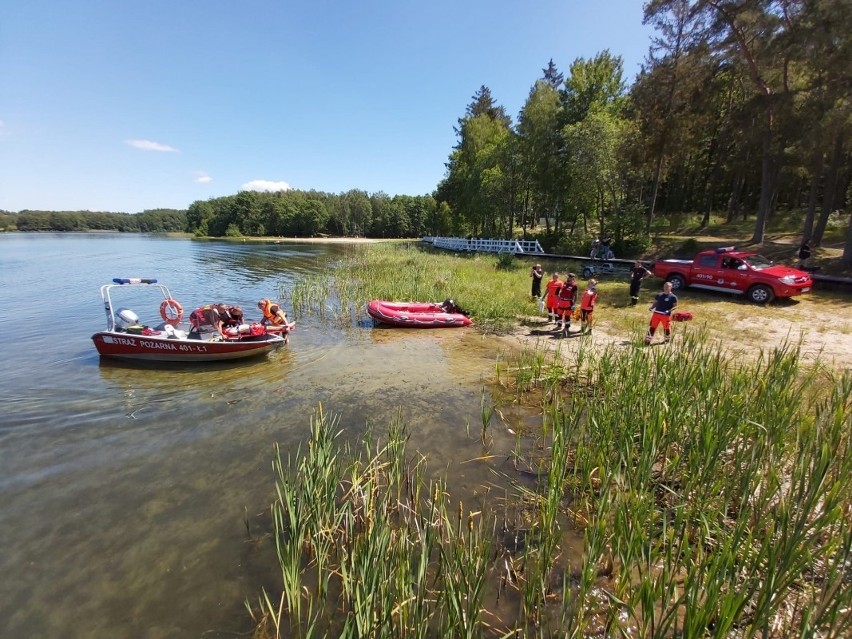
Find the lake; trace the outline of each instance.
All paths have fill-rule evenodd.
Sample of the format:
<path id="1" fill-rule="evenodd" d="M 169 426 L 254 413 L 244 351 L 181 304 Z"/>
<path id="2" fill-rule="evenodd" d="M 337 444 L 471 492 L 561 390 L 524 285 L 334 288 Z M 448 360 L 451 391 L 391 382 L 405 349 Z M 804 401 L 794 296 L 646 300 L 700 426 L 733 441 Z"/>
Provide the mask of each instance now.
<path id="1" fill-rule="evenodd" d="M 89 337 L 106 325 L 98 287 L 116 277 L 153 277 L 167 285 L 186 310 L 218 300 L 242 305 L 251 319 L 257 299 L 277 296 L 297 279 L 326 267 L 326 260 L 359 248 L 349 245 L 208 242 L 148 236 L 105 234 L 0 234 L 0 298 L 7 304 L 0 318 L 0 530 L 0 637 L 231 637 L 252 630 L 243 601 L 255 601 L 264 586 L 275 589 L 277 566 L 271 543 L 258 541 L 275 491 L 271 466 L 274 442 L 292 454 L 307 437 L 312 413 L 320 403 L 327 412 L 338 415 L 346 439 L 357 442 L 370 424 L 380 432 L 399 411 L 411 429 L 410 449 L 425 454 L 432 474 L 448 474 L 459 495 L 473 497 L 493 480 L 487 463 L 458 463 L 484 454 L 478 438 L 481 393 L 489 393 L 498 348 L 474 330 L 408 330 L 374 328 L 365 313 L 345 327 L 316 317 L 294 317 L 286 297 L 283 304 L 298 325 L 288 345 L 265 358 L 240 362 L 163 368 L 131 366 L 100 360 Z M 511 450 L 511 436 L 496 430 L 496 449 Z"/>

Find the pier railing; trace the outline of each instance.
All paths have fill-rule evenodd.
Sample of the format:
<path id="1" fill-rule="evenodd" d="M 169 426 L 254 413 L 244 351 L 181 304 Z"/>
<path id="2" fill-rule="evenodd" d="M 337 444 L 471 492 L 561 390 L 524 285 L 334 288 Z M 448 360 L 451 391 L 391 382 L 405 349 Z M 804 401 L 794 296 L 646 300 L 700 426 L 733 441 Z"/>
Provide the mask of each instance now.
<path id="1" fill-rule="evenodd" d="M 526 254 L 544 254 L 544 250 L 537 240 L 507 240 L 451 237 L 423 237 L 422 241 L 431 243 L 434 247 L 457 251 Z"/>

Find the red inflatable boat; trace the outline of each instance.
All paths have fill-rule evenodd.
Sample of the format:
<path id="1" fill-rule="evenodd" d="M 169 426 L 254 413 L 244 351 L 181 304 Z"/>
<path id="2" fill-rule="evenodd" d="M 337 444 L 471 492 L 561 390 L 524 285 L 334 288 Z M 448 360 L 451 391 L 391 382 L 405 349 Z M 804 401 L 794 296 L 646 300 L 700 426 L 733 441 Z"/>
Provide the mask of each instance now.
<path id="1" fill-rule="evenodd" d="M 393 302 L 378 300 L 373 300 L 368 303 L 367 312 L 378 323 L 399 327 L 433 328 L 442 327 L 461 327 L 470 325 L 472 321 L 450 300 L 441 304 L 437 303 L 399 302 Z"/>

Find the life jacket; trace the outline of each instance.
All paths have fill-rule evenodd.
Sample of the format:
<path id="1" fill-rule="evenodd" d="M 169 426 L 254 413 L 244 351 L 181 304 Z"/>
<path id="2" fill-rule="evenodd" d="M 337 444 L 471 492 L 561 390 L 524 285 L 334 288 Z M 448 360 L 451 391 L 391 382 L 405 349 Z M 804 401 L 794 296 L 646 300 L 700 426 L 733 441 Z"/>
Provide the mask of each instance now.
<path id="1" fill-rule="evenodd" d="M 546 286 L 546 303 L 548 308 L 555 308 L 557 304 L 560 290 L 562 286 L 562 281 L 558 280 L 550 280 Z"/>
<path id="2" fill-rule="evenodd" d="M 563 283 L 563 285 L 559 291 L 558 298 L 560 301 L 567 302 L 574 304 L 578 287 L 574 282 Z"/>
<path id="3" fill-rule="evenodd" d="M 191 326 L 196 328 L 205 325 L 214 325 L 215 322 L 219 315 L 216 305 L 209 304 L 202 307 L 199 307 L 192 311 L 189 317 Z"/>
<path id="4" fill-rule="evenodd" d="M 275 325 L 283 325 L 284 321 L 276 314 L 272 312 L 272 306 L 279 306 L 268 299 L 261 300 L 262 304 L 260 308 L 263 314 L 265 319 Z"/>
<path id="5" fill-rule="evenodd" d="M 586 289 L 583 295 L 581 302 L 581 309 L 584 310 L 590 311 L 594 309 L 594 305 L 597 297 L 597 292 L 593 289 Z"/>

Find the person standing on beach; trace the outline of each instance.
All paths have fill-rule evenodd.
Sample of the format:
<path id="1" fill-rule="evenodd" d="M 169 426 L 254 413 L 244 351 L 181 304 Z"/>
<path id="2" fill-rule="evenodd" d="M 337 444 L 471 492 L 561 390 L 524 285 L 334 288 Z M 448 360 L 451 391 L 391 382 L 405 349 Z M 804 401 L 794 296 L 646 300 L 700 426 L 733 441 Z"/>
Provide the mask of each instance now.
<path id="1" fill-rule="evenodd" d="M 545 301 L 548 312 L 548 321 L 558 322 L 558 305 L 559 291 L 562 287 L 562 283 L 559 279 L 559 273 L 554 272 L 551 279 L 546 286 L 546 299 Z"/>
<path id="2" fill-rule="evenodd" d="M 645 339 L 645 345 L 651 344 L 655 332 L 658 326 L 662 325 L 664 330 L 664 342 L 667 343 L 671 340 L 671 316 L 678 303 L 678 299 L 672 292 L 672 284 L 666 281 L 663 285 L 663 291 L 657 295 L 654 302 L 649 309 L 652 313 L 649 327 Z"/>
<path id="3" fill-rule="evenodd" d="M 576 275 L 572 273 L 568 273 L 559 291 L 558 304 L 558 311 L 561 316 L 561 324 L 557 324 L 557 331 L 562 333 L 567 337 L 570 327 L 571 316 L 575 306 L 577 292 Z"/>
<path id="4" fill-rule="evenodd" d="M 581 334 L 591 334 L 594 308 L 597 300 L 597 293 L 596 289 L 597 281 L 594 279 L 590 279 L 581 299 L 580 308 Z"/>
<path id="5" fill-rule="evenodd" d="M 630 291 L 631 305 L 633 306 L 637 305 L 639 298 L 639 291 L 641 286 L 641 282 L 652 274 L 639 260 L 636 260 L 634 266 L 630 272 Z"/>
<path id="6" fill-rule="evenodd" d="M 542 294 L 541 284 L 544 273 L 540 264 L 536 264 L 532 269 L 530 275 L 532 279 L 531 296 L 534 301 L 540 298 Z"/>
<path id="7" fill-rule="evenodd" d="M 804 270 L 807 266 L 808 259 L 811 257 L 811 251 L 809 243 L 806 239 L 801 245 L 798 252 L 799 262 L 799 269 Z"/>

